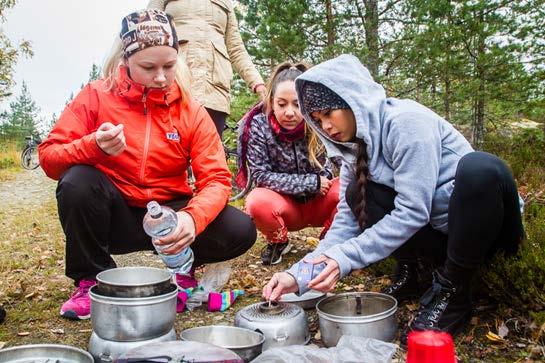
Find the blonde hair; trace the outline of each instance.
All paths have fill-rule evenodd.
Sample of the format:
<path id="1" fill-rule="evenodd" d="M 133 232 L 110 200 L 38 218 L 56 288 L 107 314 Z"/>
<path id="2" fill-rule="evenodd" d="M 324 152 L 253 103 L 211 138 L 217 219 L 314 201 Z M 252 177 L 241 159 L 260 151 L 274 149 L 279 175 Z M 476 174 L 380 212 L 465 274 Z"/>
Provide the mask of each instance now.
<path id="1" fill-rule="evenodd" d="M 105 90 L 110 91 L 116 87 L 116 79 L 118 75 L 120 66 L 124 59 L 122 44 L 120 38 L 116 36 L 116 38 L 109 53 L 104 62 L 102 70 L 102 75 L 105 82 Z M 175 74 L 175 80 L 179 87 L 182 95 L 182 102 L 184 102 L 190 98 L 190 94 L 191 79 L 190 72 L 180 52 L 179 51 Z"/>
<path id="2" fill-rule="evenodd" d="M 321 156 L 325 155 L 325 148 L 318 137 L 315 131 L 307 125 L 305 125 L 305 131 L 308 135 L 308 145 L 309 159 L 311 163 L 320 168 L 324 167 L 322 163 L 317 159 Z"/>

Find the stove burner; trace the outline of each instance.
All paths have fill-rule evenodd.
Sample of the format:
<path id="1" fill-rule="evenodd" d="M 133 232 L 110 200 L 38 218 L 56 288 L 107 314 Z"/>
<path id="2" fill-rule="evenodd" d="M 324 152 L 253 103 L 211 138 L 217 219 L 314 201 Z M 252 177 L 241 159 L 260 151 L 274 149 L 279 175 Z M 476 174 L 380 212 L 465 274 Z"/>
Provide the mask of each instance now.
<path id="1" fill-rule="evenodd" d="M 261 313 L 273 315 L 276 315 L 281 313 L 284 311 L 284 307 L 277 302 L 274 302 L 270 301 L 268 302 L 264 302 L 259 304 L 258 309 Z"/>

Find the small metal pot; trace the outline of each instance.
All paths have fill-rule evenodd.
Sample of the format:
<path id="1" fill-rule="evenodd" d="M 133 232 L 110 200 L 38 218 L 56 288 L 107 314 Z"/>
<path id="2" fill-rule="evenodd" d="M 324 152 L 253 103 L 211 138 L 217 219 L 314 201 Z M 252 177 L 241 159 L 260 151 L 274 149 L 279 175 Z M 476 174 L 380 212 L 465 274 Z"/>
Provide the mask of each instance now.
<path id="1" fill-rule="evenodd" d="M 212 344 L 220 347 L 229 349 L 239 355 L 245 362 L 249 362 L 262 353 L 262 347 L 265 340 L 264 335 L 258 332 L 243 328 L 227 326 L 204 326 L 187 329 L 183 331 L 180 336 L 182 341 L 194 341 L 204 343 Z"/>
<path id="2" fill-rule="evenodd" d="M 295 293 L 291 293 L 283 295 L 280 300 L 282 302 L 295 304 L 301 307 L 306 310 L 309 309 L 314 309 L 319 301 L 324 298 L 326 294 L 315 290 L 311 290 L 298 297 Z"/>
<path id="3" fill-rule="evenodd" d="M 338 341 L 342 335 L 373 338 L 389 342 L 394 338 L 397 327 L 395 316 L 397 309 L 397 301 L 392 296 L 380 293 L 370 292 L 354 292 L 352 293 L 344 293 L 325 298 L 318 303 L 316 307 L 319 318 L 319 323 L 322 340 L 324 344 L 328 347 L 336 346 Z"/>
<path id="4" fill-rule="evenodd" d="M 142 341 L 123 342 L 111 341 L 105 340 L 99 337 L 96 333 L 92 333 L 90 338 L 88 350 L 95 360 L 95 363 L 112 363 L 123 354 L 142 345 L 168 341 L 176 341 L 176 333 L 174 327 L 170 332 L 165 335 L 151 339 Z"/>
<path id="5" fill-rule="evenodd" d="M 33 345 L 25 345 L 8 348 L 0 350 L 0 362 L 10 363 L 37 362 L 79 363 L 94 363 L 93 358 L 88 352 L 71 346 L 51 344 L 35 344 Z"/>
<path id="6" fill-rule="evenodd" d="M 98 293 L 105 296 L 126 298 L 139 297 L 146 297 L 162 295 L 169 291 L 172 278 L 170 272 L 164 269 L 148 267 L 125 267 L 121 268 L 116 268 L 100 272 L 96 277 L 98 289 Z"/>
<path id="7" fill-rule="evenodd" d="M 310 339 L 307 318 L 306 314 L 302 308 L 296 305 L 292 304 L 277 302 L 271 303 L 265 302 L 251 305 L 240 310 L 235 317 L 235 326 L 245 328 L 259 332 L 263 334 L 265 338 L 263 346 L 263 351 L 275 347 L 279 347 L 293 345 L 302 345 L 307 344 Z"/>
<path id="8" fill-rule="evenodd" d="M 91 321 L 94 332 L 101 338 L 107 340 L 125 342 L 146 340 L 158 337 L 168 333 L 173 328 L 176 316 L 177 286 L 172 284 L 168 293 L 162 295 L 142 298 L 122 298 L 105 296 L 97 293 L 97 286 L 93 286 L 90 290 L 91 306 Z"/>

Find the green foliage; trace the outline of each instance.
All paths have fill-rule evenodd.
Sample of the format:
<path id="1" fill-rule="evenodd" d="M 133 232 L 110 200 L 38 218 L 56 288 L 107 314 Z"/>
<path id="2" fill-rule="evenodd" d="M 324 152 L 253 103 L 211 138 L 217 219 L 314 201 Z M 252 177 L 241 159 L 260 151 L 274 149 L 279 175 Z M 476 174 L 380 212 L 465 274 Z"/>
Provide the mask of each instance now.
<path id="1" fill-rule="evenodd" d="M 545 256 L 545 200 L 539 197 L 543 192 L 545 184 L 545 139 L 543 130 L 524 130 L 512 136 L 491 135 L 486 140 L 485 149 L 502 157 L 512 168 L 515 177 L 526 192 L 526 202 L 524 216 L 524 222 L 527 239 L 516 257 L 495 256 L 489 267 L 483 269 L 482 278 L 489 291 L 490 295 L 509 306 L 515 306 L 523 310 L 537 312 L 545 310 Z"/>
<path id="2" fill-rule="evenodd" d="M 10 103 L 10 110 L 2 117 L 3 121 L 0 127 L 0 134 L 4 137 L 18 139 L 24 139 L 25 136 L 38 133 L 37 126 L 38 128 L 39 121 L 38 117 L 39 109 L 34 100 L 32 99 L 25 82 L 23 82 L 21 93 L 14 101 Z"/>
<path id="3" fill-rule="evenodd" d="M 485 141 L 484 150 L 499 156 L 506 161 L 511 168 L 515 178 L 519 184 L 525 186 L 530 190 L 541 190 L 545 184 L 545 137 L 543 129 L 529 129 L 516 132 L 511 136 L 508 135 L 490 134 Z"/>
<path id="4" fill-rule="evenodd" d="M 237 124 L 241 119 L 250 109 L 258 101 L 258 97 L 249 91 L 247 87 L 233 87 L 231 106 L 231 113 L 227 120 L 228 127 L 223 134 L 223 142 L 230 148 L 236 148 L 237 136 L 236 128 Z"/>
<path id="5" fill-rule="evenodd" d="M 489 289 L 490 295 L 509 306 L 514 306 L 523 310 L 537 312 L 545 310 L 545 268 L 545 206 L 537 203 L 532 203 L 526 206 L 525 219 L 525 226 L 528 238 L 516 257 L 510 258 L 499 255 L 495 257 L 488 268 L 484 269 L 482 278 Z"/>
<path id="6" fill-rule="evenodd" d="M 33 54 L 30 42 L 23 40 L 18 45 L 14 46 L 8 37 L 4 33 L 1 26 L 5 19 L 5 11 L 13 7 L 17 1 L 14 0 L 1 0 L 0 3 L 0 100 L 11 95 L 10 89 L 14 86 L 13 74 L 15 65 L 20 57 L 23 56 L 31 57 Z"/>

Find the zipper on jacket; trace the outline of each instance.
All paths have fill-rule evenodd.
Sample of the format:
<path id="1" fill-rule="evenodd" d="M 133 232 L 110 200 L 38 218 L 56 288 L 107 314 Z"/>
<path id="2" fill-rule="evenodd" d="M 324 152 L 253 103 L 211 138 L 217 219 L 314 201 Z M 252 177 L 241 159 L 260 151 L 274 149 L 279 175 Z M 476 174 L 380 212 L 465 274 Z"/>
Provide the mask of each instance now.
<path id="1" fill-rule="evenodd" d="M 151 128 L 152 124 L 151 119 L 151 113 L 148 113 L 145 105 L 144 112 L 146 116 L 146 129 L 143 154 L 141 166 L 139 176 L 140 183 L 142 186 L 144 179 L 144 174 L 148 155 L 151 133 Z M 144 92 L 143 100 L 145 100 L 146 90 Z M 149 189 L 148 192 L 149 194 Z"/>
<path id="2" fill-rule="evenodd" d="M 295 142 L 292 142 L 292 145 L 294 154 L 295 162 L 297 173 L 298 174 L 300 174 L 299 166 L 298 161 L 296 149 Z"/>
<path id="3" fill-rule="evenodd" d="M 149 90 L 147 87 L 146 87 L 143 92 L 142 99 L 143 107 L 143 111 L 144 115 L 147 115 L 148 112 L 147 107 L 147 94 Z"/>

